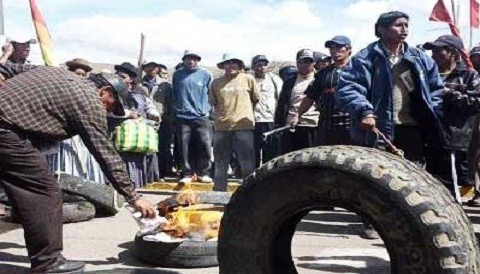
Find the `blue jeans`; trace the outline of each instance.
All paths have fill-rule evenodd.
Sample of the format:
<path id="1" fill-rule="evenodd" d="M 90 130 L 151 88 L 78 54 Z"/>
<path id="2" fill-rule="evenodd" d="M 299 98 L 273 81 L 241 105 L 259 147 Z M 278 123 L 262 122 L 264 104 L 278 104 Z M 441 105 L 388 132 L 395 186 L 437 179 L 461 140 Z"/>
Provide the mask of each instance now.
<path id="1" fill-rule="evenodd" d="M 226 191 L 227 189 L 228 169 L 233 152 L 235 153 L 241 168 L 242 177 L 244 178 L 251 174 L 255 169 L 254 135 L 253 130 L 239 130 L 237 131 L 216 131 L 214 134 L 214 159 L 215 163 L 214 186 L 214 191 Z"/>
<path id="2" fill-rule="evenodd" d="M 182 176 L 190 176 L 194 173 L 201 176 L 208 175 L 211 167 L 211 163 L 212 125 L 212 121 L 208 117 L 191 120 L 181 119 L 177 119 L 177 129 L 176 133 L 180 141 L 181 147 L 181 156 L 182 154 L 181 164 Z"/>

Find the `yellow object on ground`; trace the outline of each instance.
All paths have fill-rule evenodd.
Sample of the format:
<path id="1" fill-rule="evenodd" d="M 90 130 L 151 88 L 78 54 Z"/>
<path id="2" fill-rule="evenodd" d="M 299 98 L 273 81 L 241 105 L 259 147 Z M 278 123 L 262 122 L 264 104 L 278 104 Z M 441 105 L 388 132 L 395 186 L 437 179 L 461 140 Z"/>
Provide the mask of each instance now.
<path id="1" fill-rule="evenodd" d="M 207 183 L 193 182 L 189 183 L 169 182 L 153 182 L 155 183 L 150 183 L 145 186 L 145 189 L 152 190 L 176 191 L 188 190 L 201 191 L 213 191 L 213 183 Z M 227 189 L 228 192 L 234 192 L 240 185 L 239 183 L 229 182 Z"/>
<path id="2" fill-rule="evenodd" d="M 462 197 L 473 197 L 475 195 L 475 191 L 474 186 L 461 186 L 460 189 L 460 193 Z"/>

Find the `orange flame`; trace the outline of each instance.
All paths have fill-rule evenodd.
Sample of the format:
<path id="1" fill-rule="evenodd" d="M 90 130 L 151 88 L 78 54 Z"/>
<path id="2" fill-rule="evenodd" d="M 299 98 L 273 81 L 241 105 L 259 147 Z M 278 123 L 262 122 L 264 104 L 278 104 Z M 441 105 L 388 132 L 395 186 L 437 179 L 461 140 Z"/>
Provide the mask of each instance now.
<path id="1" fill-rule="evenodd" d="M 190 205 L 187 207 L 179 207 L 177 211 L 171 212 L 166 216 L 169 222 L 168 224 L 161 227 L 162 231 L 174 237 L 178 237 L 182 238 L 187 236 L 199 240 L 208 240 L 218 237 L 220 222 L 223 215 L 223 210 L 213 209 L 212 206 L 206 205 L 197 205 L 198 201 L 198 196 L 192 189 L 188 189 L 178 194 L 176 198 L 178 203 L 182 205 Z"/>

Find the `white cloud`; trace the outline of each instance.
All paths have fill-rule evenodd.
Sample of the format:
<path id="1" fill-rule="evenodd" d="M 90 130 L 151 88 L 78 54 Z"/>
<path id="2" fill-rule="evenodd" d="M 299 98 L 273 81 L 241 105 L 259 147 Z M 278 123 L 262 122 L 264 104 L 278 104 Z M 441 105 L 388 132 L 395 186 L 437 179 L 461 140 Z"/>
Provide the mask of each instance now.
<path id="1" fill-rule="evenodd" d="M 146 35 L 146 59 L 158 61 L 173 65 L 180 61 L 182 53 L 186 49 L 196 50 L 202 54 L 204 62 L 210 65 L 215 64 L 224 52 L 233 52 L 238 54 L 248 62 L 251 56 L 260 52 L 271 55 L 273 58 L 292 59 L 296 51 L 317 38 L 315 33 L 307 33 L 301 30 L 306 28 L 320 32 L 322 24 L 321 20 L 310 11 L 307 2 L 291 1 L 272 5 L 259 4 L 233 16 L 231 20 L 225 20 L 202 18 L 189 10 L 173 10 L 161 16 L 153 17 L 125 17 L 121 18 L 100 16 L 70 19 L 62 22 L 52 28 L 55 39 L 56 50 L 63 61 L 79 55 L 90 60 L 95 60 L 101 62 L 120 62 L 126 60 L 134 62 L 138 56 L 139 40 L 139 33 L 143 31 Z"/>
<path id="2" fill-rule="evenodd" d="M 117 11 L 97 7 L 110 5 L 111 1 L 101 0 L 71 0 L 67 3 L 59 4 L 57 0 L 44 0 L 38 2 L 47 20 L 54 42 L 55 52 L 60 62 L 77 57 L 82 57 L 95 62 L 118 63 L 124 61 L 136 62 L 138 56 L 140 31 L 147 35 L 145 58 L 150 61 L 159 61 L 171 66 L 180 61 L 184 49 L 197 50 L 203 57 L 202 62 L 208 65 L 217 63 L 224 52 L 233 52 L 239 54 L 248 63 L 251 56 L 261 53 L 265 54 L 273 60 L 293 60 L 296 52 L 303 48 L 325 51 L 323 43 L 334 35 L 343 34 L 350 36 L 356 51 L 375 40 L 373 26 L 380 13 L 393 10 L 403 10 L 411 16 L 411 34 L 408 40 L 411 44 L 422 43 L 449 32 L 445 24 L 429 22 L 428 17 L 436 0 L 388 0 L 328 1 L 332 4 L 325 10 L 317 7 L 325 2 L 293 0 L 282 1 L 264 0 L 225 1 L 221 0 L 164 0 L 159 3 L 155 1 L 137 0 L 150 3 L 152 7 L 159 10 L 147 15 L 137 12 L 128 13 L 128 8 L 122 0 L 118 3 L 123 14 L 119 15 Z M 24 37 L 35 37 L 27 2 L 7 0 L 6 9 L 14 12 L 7 15 L 7 32 Z M 35 46 L 32 50 L 32 60 L 37 63 L 41 63 L 39 51 Z M 90 11 L 89 6 L 93 12 L 73 13 L 71 17 L 64 16 L 75 9 Z M 462 7 L 461 16 L 469 18 L 467 7 Z M 463 20 L 462 25 L 469 24 Z"/>

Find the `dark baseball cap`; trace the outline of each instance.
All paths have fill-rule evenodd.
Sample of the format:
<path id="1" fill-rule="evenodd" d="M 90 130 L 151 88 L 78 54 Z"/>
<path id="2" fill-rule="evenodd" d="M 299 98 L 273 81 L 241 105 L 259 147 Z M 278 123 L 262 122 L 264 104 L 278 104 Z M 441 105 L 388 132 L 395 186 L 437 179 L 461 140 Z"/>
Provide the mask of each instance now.
<path id="1" fill-rule="evenodd" d="M 314 54 L 314 58 L 315 62 L 325 61 L 331 59 L 331 57 L 326 54 L 325 54 L 321 52 L 316 52 L 315 50 Z"/>
<path id="2" fill-rule="evenodd" d="M 314 60 L 315 60 L 314 57 L 313 51 L 309 49 L 301 49 L 301 50 L 297 52 L 296 57 L 297 60 L 302 59 L 308 58 Z"/>
<path id="3" fill-rule="evenodd" d="M 423 45 L 423 48 L 427 50 L 432 50 L 433 48 L 440 47 L 451 47 L 460 50 L 464 49 L 464 45 L 462 39 L 459 37 L 452 35 L 444 35 L 439 37 L 433 42 L 428 42 Z"/>
<path id="4" fill-rule="evenodd" d="M 475 46 L 470 50 L 470 55 L 480 54 L 480 44 Z"/>
<path id="5" fill-rule="evenodd" d="M 264 61 L 268 63 L 269 63 L 269 61 L 265 55 L 257 55 L 252 58 L 251 66 L 254 67 L 256 63 L 261 62 L 259 61 Z"/>
<path id="6" fill-rule="evenodd" d="M 350 40 L 347 36 L 341 35 L 336 35 L 338 36 L 334 36 L 332 39 L 325 42 L 325 46 L 326 48 L 330 48 L 332 45 L 336 44 L 342 46 L 347 45 L 351 45 L 351 41 Z"/>
<path id="7" fill-rule="evenodd" d="M 116 101 L 116 104 L 113 111 L 112 110 L 113 114 L 120 116 L 125 116 L 125 109 L 124 111 L 125 104 L 125 99 L 127 92 L 126 86 L 122 78 L 112 73 L 107 73 L 104 72 L 100 73 L 90 73 L 89 79 L 97 83 L 102 83 L 102 85 L 108 85 L 113 88 L 113 95 Z"/>

